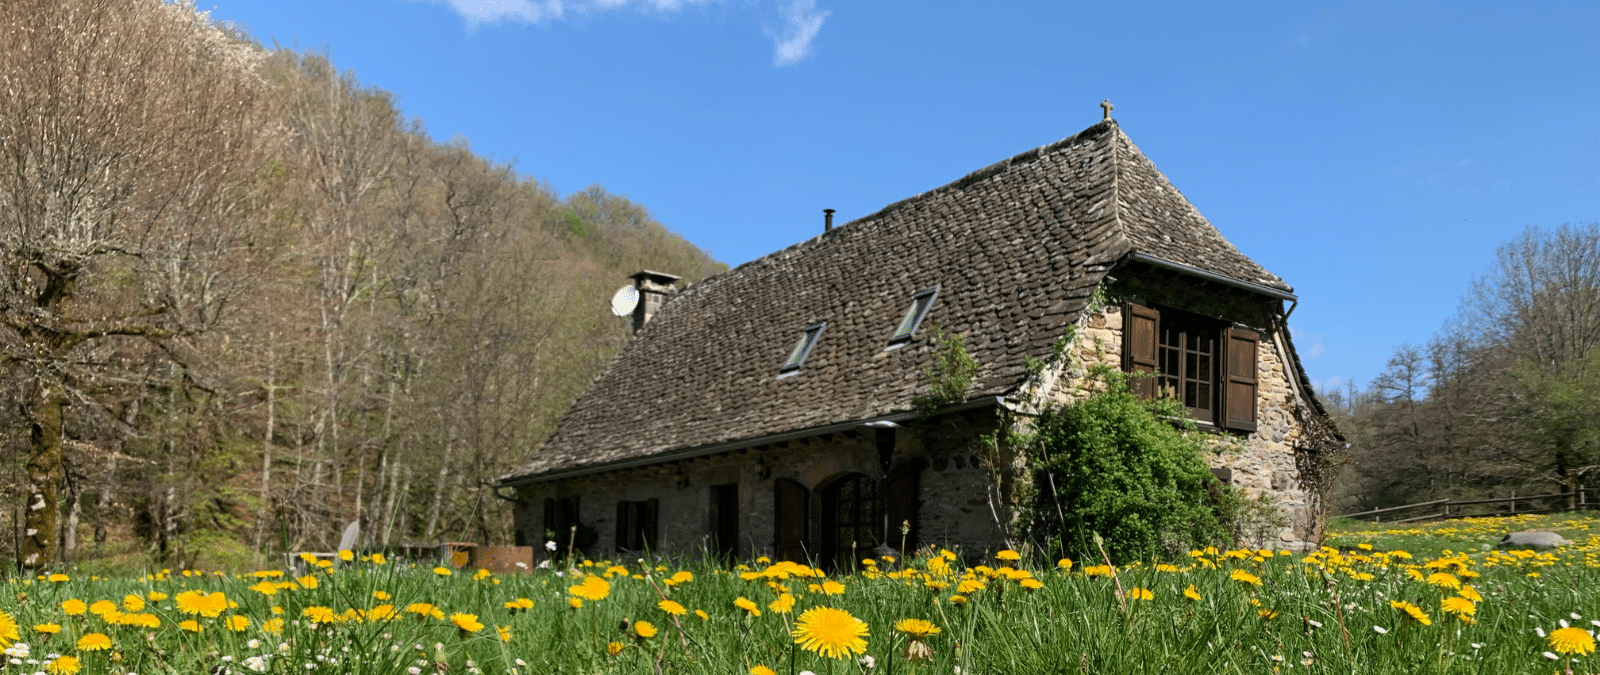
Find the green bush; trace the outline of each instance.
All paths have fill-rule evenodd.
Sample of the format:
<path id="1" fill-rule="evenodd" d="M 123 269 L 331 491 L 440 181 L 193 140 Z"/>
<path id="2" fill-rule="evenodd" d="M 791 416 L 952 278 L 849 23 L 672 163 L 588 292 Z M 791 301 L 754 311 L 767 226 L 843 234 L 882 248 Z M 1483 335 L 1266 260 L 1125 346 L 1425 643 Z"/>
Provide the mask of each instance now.
<path id="1" fill-rule="evenodd" d="M 1090 372 L 1090 382 L 1103 385 L 1098 393 L 1066 406 L 1047 406 L 1036 419 L 1033 431 L 1017 441 L 1029 458 L 1035 487 L 1027 524 L 1030 537 L 1053 556 L 1058 554 L 1089 561 L 1101 559 L 1093 537 L 1098 532 L 1113 562 L 1165 559 L 1197 547 L 1228 542 L 1227 530 L 1214 508 L 1226 495 L 1204 460 L 1209 443 L 1195 431 L 1186 409 L 1171 399 L 1145 400 L 1130 391 L 1125 374 L 1099 366 Z"/>

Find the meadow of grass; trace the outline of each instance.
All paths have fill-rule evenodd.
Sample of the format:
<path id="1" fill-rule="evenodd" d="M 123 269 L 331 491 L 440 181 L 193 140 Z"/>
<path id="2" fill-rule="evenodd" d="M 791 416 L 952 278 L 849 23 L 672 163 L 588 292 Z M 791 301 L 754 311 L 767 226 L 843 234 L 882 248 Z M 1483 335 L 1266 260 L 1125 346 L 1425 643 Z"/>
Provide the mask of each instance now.
<path id="1" fill-rule="evenodd" d="M 1600 538 L 1586 533 L 1597 519 L 1569 517 L 1549 521 L 1486 519 L 1401 529 L 1334 530 L 1323 550 L 1304 556 L 1269 550 L 1195 551 L 1169 564 L 1133 564 L 1114 569 L 1093 560 L 1045 561 L 1005 552 L 967 564 L 956 554 L 929 549 L 903 560 L 876 560 L 839 575 L 765 559 L 727 569 L 705 561 L 578 560 L 520 574 L 496 575 L 352 554 L 299 576 L 273 569 L 246 574 L 169 570 L 132 579 L 61 575 L 11 580 L 11 592 L 0 598 L 0 642 L 6 645 L 8 673 L 667 673 L 976 673 L 1457 673 L 1598 672 L 1592 637 L 1600 619 Z M 1559 522 L 1574 545 L 1552 552 L 1482 550 L 1500 528 L 1530 529 Z M 1385 537 L 1461 544 L 1395 547 Z"/>

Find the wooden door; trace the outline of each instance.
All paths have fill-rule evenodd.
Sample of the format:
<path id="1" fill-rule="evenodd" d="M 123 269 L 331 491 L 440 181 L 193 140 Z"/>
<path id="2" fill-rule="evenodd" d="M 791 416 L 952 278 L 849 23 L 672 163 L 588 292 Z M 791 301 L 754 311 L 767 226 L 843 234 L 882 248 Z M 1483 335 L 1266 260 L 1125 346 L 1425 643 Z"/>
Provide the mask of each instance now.
<path id="1" fill-rule="evenodd" d="M 785 479 L 776 479 L 775 484 L 775 542 L 774 546 L 777 559 L 801 563 L 807 563 L 806 539 L 807 533 L 809 491 L 797 482 Z"/>

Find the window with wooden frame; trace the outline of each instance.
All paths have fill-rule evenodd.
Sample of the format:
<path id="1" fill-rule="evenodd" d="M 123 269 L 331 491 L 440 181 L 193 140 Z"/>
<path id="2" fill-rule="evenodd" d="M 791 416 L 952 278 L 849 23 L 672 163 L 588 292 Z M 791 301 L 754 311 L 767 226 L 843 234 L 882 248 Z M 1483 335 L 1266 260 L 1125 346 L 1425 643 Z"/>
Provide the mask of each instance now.
<path id="1" fill-rule="evenodd" d="M 1124 307 L 1123 367 L 1126 372 L 1153 374 L 1133 382 L 1134 391 L 1144 397 L 1170 397 L 1182 402 L 1196 422 L 1225 429 L 1248 432 L 1256 430 L 1257 366 L 1258 333 L 1244 329 L 1226 326 L 1222 322 L 1174 310 L 1163 311 L 1129 302 Z"/>
<path id="2" fill-rule="evenodd" d="M 617 506 L 616 529 L 616 549 L 620 551 L 625 550 L 656 550 L 658 527 L 658 499 L 651 499 L 644 501 L 618 501 Z"/>

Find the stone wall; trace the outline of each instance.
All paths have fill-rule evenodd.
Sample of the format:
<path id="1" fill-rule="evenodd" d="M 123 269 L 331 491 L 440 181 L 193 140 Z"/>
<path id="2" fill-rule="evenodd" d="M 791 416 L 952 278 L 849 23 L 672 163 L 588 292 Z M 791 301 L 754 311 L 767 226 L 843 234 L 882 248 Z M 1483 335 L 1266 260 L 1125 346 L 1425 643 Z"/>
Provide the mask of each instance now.
<path id="1" fill-rule="evenodd" d="M 858 473 L 877 479 L 884 477 L 874 439 L 874 429 L 864 428 L 854 431 L 816 436 L 639 468 L 519 486 L 516 522 L 523 540 L 535 545 L 543 541 L 543 499 L 579 497 L 579 521 L 594 530 L 599 540 L 586 554 L 614 555 L 617 502 L 658 499 L 658 550 L 668 554 L 696 555 L 712 546 L 712 486 L 738 483 L 740 556 L 774 555 L 775 479 L 790 479 L 811 490 L 809 547 L 820 546 L 821 491 L 838 478 Z M 931 544 L 977 556 L 1003 546 L 1004 535 L 990 506 L 993 464 L 990 450 L 981 437 L 996 427 L 994 411 L 981 409 L 941 417 L 933 429 L 909 426 L 896 430 L 891 474 L 907 466 L 921 466 L 919 530 L 923 546 Z M 891 526 L 890 543 L 898 549 L 898 523 Z M 565 548 L 567 533 L 560 533 L 557 543 Z"/>
<path id="2" fill-rule="evenodd" d="M 1094 382 L 1086 379 L 1089 368 L 1100 363 L 1116 369 L 1122 368 L 1123 300 L 1160 307 L 1169 307 L 1225 319 L 1260 333 L 1257 354 L 1257 430 L 1248 434 L 1212 429 L 1198 431 L 1212 436 L 1218 451 L 1207 458 L 1218 477 L 1254 500 L 1264 494 L 1288 524 L 1265 532 L 1250 545 L 1297 550 L 1314 549 L 1318 542 L 1318 507 L 1313 496 L 1299 485 L 1295 445 L 1302 432 L 1293 411 L 1306 405 L 1295 382 L 1277 322 L 1261 298 L 1218 285 L 1206 285 L 1149 267 L 1120 269 L 1122 281 L 1110 281 L 1102 290 L 1103 303 L 1086 311 L 1079 321 L 1076 338 L 1063 358 L 1044 371 L 1028 392 L 1037 403 L 1066 403 L 1090 394 Z"/>

